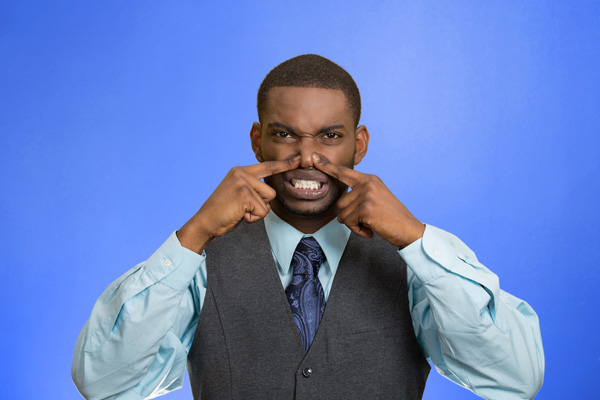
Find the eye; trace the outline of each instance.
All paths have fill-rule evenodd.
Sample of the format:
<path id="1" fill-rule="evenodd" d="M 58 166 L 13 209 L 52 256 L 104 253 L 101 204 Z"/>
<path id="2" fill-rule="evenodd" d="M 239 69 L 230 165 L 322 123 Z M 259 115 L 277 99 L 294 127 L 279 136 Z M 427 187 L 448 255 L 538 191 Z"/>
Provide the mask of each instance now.
<path id="1" fill-rule="evenodd" d="M 277 131 L 273 133 L 273 135 L 279 138 L 290 138 L 291 136 L 288 132 L 282 131 Z"/>
<path id="2" fill-rule="evenodd" d="M 338 134 L 333 132 L 329 132 L 324 135 L 325 137 L 326 138 L 331 140 L 336 139 L 342 138 L 340 137 L 342 136 Z"/>

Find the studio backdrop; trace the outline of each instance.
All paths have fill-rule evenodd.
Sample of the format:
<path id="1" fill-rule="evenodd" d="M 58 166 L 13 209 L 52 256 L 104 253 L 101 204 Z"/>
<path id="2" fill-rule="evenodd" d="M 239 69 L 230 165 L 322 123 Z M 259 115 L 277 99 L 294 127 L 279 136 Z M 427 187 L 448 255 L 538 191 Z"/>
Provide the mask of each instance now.
<path id="1" fill-rule="evenodd" d="M 1 399 L 76 399 L 80 397 L 69 376 L 75 341 L 100 293 L 117 277 L 152 254 L 168 236 L 192 216 L 233 166 L 256 163 L 248 138 L 252 122 L 256 120 L 256 93 L 263 77 L 279 62 L 300 54 L 317 52 L 349 70 L 362 92 L 362 121 L 372 134 L 368 154 L 357 170 L 378 175 L 418 219 L 456 234 L 474 250 L 480 260 L 500 277 L 500 287 L 527 301 L 539 314 L 546 357 L 546 375 L 539 399 L 597 399 L 596 386 L 600 372 L 597 301 L 598 275 L 600 140 L 600 7 L 596 1 L 531 2 L 427 1 L 216 2 L 187 0 L 142 2 L 13 1 L 0 4 L 0 172 L 2 319 L 0 391 Z M 432 371 L 424 399 L 473 399 L 477 397 Z M 167 395 L 165 399 L 191 399 L 187 381 L 182 390 Z"/>

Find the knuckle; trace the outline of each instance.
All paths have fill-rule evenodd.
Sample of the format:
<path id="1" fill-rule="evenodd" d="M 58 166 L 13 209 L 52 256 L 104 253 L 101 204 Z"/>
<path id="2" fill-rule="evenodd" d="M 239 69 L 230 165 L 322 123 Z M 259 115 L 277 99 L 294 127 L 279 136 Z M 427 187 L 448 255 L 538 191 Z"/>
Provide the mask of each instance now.
<path id="1" fill-rule="evenodd" d="M 249 196 L 252 196 L 251 190 L 247 185 L 243 184 L 239 184 L 237 188 L 236 189 L 237 192 L 241 197 L 245 199 L 249 198 Z"/>
<path id="2" fill-rule="evenodd" d="M 233 184 L 234 188 L 238 191 L 242 191 L 245 188 L 247 188 L 247 183 L 244 178 L 238 177 L 234 177 Z"/>
<path id="3" fill-rule="evenodd" d="M 374 201 L 370 199 L 366 199 L 366 200 L 362 202 L 361 207 L 364 213 L 370 214 L 376 211 L 376 205 Z"/>
<path id="4" fill-rule="evenodd" d="M 364 197 L 366 201 L 370 202 L 374 202 L 378 200 L 378 196 L 375 191 L 376 190 L 368 190 L 364 193 Z M 374 189 L 373 187 L 372 189 Z"/>
<path id="5" fill-rule="evenodd" d="M 240 178 L 244 175 L 243 168 L 238 166 L 236 166 L 231 169 L 229 173 L 230 176 L 236 178 Z"/>
<path id="6" fill-rule="evenodd" d="M 244 200 L 244 205 L 246 209 L 246 211 L 251 212 L 253 212 L 258 208 L 254 198 L 246 197 Z"/>
<path id="7" fill-rule="evenodd" d="M 264 207 L 260 207 L 262 208 L 257 208 L 254 213 L 255 214 L 261 217 L 265 217 L 268 213 L 268 210 Z"/>
<path id="8" fill-rule="evenodd" d="M 365 185 L 367 189 L 372 190 L 374 190 L 378 185 L 377 181 L 373 179 L 369 179 L 364 185 Z"/>

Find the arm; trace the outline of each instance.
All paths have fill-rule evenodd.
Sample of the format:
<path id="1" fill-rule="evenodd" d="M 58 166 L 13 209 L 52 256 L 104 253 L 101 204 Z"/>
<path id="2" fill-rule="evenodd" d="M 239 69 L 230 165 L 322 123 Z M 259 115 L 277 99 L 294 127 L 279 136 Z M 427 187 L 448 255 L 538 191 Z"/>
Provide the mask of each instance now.
<path id="1" fill-rule="evenodd" d="M 544 359 L 537 316 L 526 303 L 500 290 L 497 277 L 478 262 L 474 253 L 455 236 L 433 227 L 426 227 L 416 219 L 376 176 L 365 174 L 343 166 L 331 164 L 327 159 L 315 153 L 313 157 L 315 167 L 349 186 L 352 190 L 341 197 L 337 204 L 340 211 L 338 219 L 358 235 L 369 237 L 375 232 L 394 246 L 401 248 L 401 255 L 410 267 L 408 276 L 413 325 L 425 356 L 429 358 L 443 375 L 483 397 L 509 399 L 532 398 L 540 387 L 543 379 Z"/>
<path id="2" fill-rule="evenodd" d="M 98 299 L 87 322 L 77 340 L 72 367 L 72 377 L 79 391 L 87 399 L 111 398 L 116 399 L 141 399 L 180 388 L 182 384 L 187 353 L 191 345 L 206 290 L 205 257 L 195 253 L 181 246 L 174 232 L 169 238 L 147 261 L 136 266 L 111 284 Z"/>
<path id="3" fill-rule="evenodd" d="M 139 399 L 156 396 L 181 387 L 185 368 L 185 361 L 192 342 L 206 291 L 207 283 L 204 249 L 213 238 L 231 232 L 242 219 L 252 223 L 264 218 L 270 209 L 268 202 L 275 197 L 275 191 L 259 179 L 299 167 L 300 157 L 285 160 L 266 162 L 245 167 L 234 167 L 199 210 L 178 232 L 173 234 L 149 260 L 135 267 L 110 285 L 96 302 L 90 318 L 80 334 L 76 345 L 71 375 L 79 390 L 86 398 Z"/>
<path id="4" fill-rule="evenodd" d="M 424 237 L 398 252 L 408 264 L 409 301 L 416 335 L 425 356 L 433 362 L 439 372 L 456 383 L 467 388 L 483 398 L 496 399 L 532 399 L 541 387 L 544 371 L 544 356 L 538 318 L 532 308 L 527 303 L 499 289 L 498 277 L 479 263 L 475 255 L 466 245 L 453 235 L 431 226 L 427 226 Z"/>

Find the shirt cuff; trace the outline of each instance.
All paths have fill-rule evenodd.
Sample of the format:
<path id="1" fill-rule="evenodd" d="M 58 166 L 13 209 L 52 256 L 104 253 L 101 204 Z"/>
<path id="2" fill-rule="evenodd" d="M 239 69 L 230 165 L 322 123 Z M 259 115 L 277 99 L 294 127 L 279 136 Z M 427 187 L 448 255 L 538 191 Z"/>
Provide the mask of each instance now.
<path id="1" fill-rule="evenodd" d="M 145 272 L 142 279 L 148 279 L 148 286 L 154 282 L 159 282 L 181 292 L 185 291 L 196 274 L 205 264 L 206 255 L 203 251 L 201 255 L 182 246 L 177 237 L 176 232 L 173 232 L 163 244 L 143 265 Z"/>

